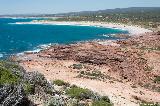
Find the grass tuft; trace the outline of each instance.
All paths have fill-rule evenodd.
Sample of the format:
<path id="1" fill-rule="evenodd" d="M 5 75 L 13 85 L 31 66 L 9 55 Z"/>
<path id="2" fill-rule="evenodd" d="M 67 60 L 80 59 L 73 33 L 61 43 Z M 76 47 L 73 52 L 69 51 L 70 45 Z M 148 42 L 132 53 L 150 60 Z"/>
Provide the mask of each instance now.
<path id="1" fill-rule="evenodd" d="M 97 100 L 99 101 L 94 101 L 91 106 L 112 106 L 112 104 L 104 100 Z"/>
<path id="2" fill-rule="evenodd" d="M 154 79 L 154 83 L 156 83 L 160 84 L 160 76 L 158 76 Z"/>
<path id="3" fill-rule="evenodd" d="M 34 94 L 34 86 L 29 83 L 25 83 L 23 88 L 24 88 L 25 93 L 28 94 Z"/>
<path id="4" fill-rule="evenodd" d="M 72 98 L 81 99 L 89 99 L 91 96 L 91 91 L 87 90 L 89 89 L 84 89 L 76 86 L 72 86 L 72 87 L 66 90 L 66 94 L 72 97 Z"/>
<path id="5" fill-rule="evenodd" d="M 140 104 L 140 106 L 160 106 L 160 104 L 156 103 L 144 103 Z"/>
<path id="6" fill-rule="evenodd" d="M 83 68 L 83 65 L 81 64 L 73 64 L 73 69 L 78 69 L 79 70 Z"/>
<path id="7" fill-rule="evenodd" d="M 62 80 L 61 80 L 57 79 L 59 80 L 55 80 L 54 79 L 53 84 L 60 86 L 69 86 L 69 83 L 67 83 Z"/>

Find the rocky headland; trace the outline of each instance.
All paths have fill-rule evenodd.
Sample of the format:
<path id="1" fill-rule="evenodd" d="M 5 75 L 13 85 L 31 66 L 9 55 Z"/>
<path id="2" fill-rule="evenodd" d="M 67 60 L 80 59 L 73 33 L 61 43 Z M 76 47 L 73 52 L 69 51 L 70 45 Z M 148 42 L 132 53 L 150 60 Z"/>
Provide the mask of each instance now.
<path id="1" fill-rule="evenodd" d="M 64 45 L 54 45 L 48 48 L 37 53 L 27 53 L 24 55 L 16 57 L 14 60 L 18 61 L 21 66 L 28 72 L 32 72 L 37 71 L 42 74 L 43 74 L 45 78 L 49 81 L 57 80 L 62 80 L 69 83 L 69 84 L 78 86 L 85 89 L 89 89 L 92 91 L 104 96 L 108 96 L 112 103 L 116 106 L 139 106 L 139 105 L 143 106 L 143 103 L 148 104 L 153 104 L 160 103 L 160 33 L 158 32 L 156 33 L 148 33 L 142 34 L 138 36 L 133 36 L 129 38 L 124 40 L 112 41 L 86 42 L 74 44 Z"/>

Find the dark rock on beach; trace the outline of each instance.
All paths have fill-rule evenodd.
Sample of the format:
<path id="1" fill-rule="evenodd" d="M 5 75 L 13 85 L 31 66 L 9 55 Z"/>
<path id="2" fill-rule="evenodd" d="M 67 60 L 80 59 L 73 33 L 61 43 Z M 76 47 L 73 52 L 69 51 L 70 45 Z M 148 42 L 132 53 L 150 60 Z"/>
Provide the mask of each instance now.
<path id="1" fill-rule="evenodd" d="M 39 57 L 56 59 L 61 60 L 72 60 L 77 61 L 84 64 L 88 64 L 100 66 L 109 66 L 110 68 L 108 75 L 109 74 L 117 74 L 119 75 L 115 78 L 122 80 L 123 82 L 127 82 L 129 81 L 135 84 L 144 85 L 147 83 L 151 83 L 158 88 L 160 87 L 151 82 L 155 78 L 153 77 L 159 73 L 155 74 L 153 71 L 149 71 L 147 70 L 152 70 L 150 66 L 148 65 L 148 61 L 146 57 L 147 54 L 148 56 L 148 51 L 145 50 L 150 50 L 150 53 L 154 52 L 159 53 L 160 47 L 160 35 L 159 37 L 157 33 L 147 33 L 147 34 L 140 36 L 135 36 L 125 40 L 120 40 L 115 42 L 121 46 L 107 46 L 94 42 L 81 43 L 77 44 L 65 45 L 60 45 L 52 46 L 52 47 L 37 54 Z"/>

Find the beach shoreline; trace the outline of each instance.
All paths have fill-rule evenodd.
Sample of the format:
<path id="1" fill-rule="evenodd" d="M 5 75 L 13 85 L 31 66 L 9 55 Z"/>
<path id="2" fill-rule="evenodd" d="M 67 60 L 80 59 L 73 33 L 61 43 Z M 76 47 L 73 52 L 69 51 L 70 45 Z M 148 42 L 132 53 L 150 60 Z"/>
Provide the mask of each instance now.
<path id="1" fill-rule="evenodd" d="M 145 28 L 139 27 L 141 26 L 127 25 L 118 23 L 114 23 L 100 22 L 88 22 L 84 21 L 78 22 L 71 21 L 73 22 L 61 21 L 33 21 L 31 22 L 17 22 L 14 24 L 36 24 L 51 25 L 67 25 L 82 26 L 90 26 L 101 27 L 110 28 L 124 30 L 129 32 L 129 35 L 135 35 L 144 34 L 150 32 L 154 32 L 150 30 Z"/>

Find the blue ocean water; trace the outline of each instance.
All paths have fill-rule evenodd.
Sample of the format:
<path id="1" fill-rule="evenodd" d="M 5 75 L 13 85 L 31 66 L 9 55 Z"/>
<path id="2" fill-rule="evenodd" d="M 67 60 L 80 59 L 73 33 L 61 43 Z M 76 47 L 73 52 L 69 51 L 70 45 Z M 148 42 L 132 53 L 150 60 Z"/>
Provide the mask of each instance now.
<path id="1" fill-rule="evenodd" d="M 29 22 L 36 19 L 20 19 L 4 18 L 0 18 L 0 57 L 4 57 L 9 55 L 19 53 L 24 51 L 28 51 L 37 49 L 39 45 L 52 43 L 65 44 L 73 43 L 81 41 L 85 41 L 99 39 L 117 39 L 117 38 L 102 36 L 105 35 L 116 34 L 125 33 L 129 33 L 126 31 L 115 29 L 105 28 L 101 27 L 85 26 L 78 26 L 58 25 L 43 25 L 23 24 L 11 24 L 9 23 L 24 22 Z"/>

